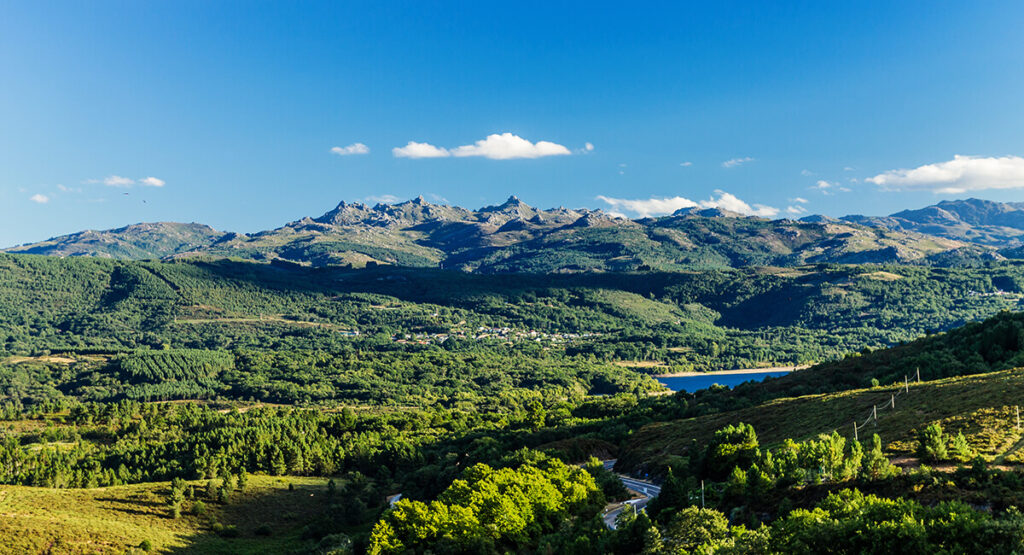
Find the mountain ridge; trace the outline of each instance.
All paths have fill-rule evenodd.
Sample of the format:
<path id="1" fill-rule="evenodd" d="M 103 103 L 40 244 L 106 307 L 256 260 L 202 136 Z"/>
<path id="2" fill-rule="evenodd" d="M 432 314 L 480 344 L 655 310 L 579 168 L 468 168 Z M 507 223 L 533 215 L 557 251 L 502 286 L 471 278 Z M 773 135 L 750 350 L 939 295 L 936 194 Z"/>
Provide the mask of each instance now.
<path id="1" fill-rule="evenodd" d="M 667 216 L 631 220 L 592 209 L 534 208 L 513 195 L 503 203 L 472 210 L 457 206 L 431 203 L 420 197 L 401 202 L 371 204 L 343 202 L 318 217 L 304 217 L 273 229 L 247 234 L 218 231 L 202 224 L 142 223 L 104 231 L 86 231 L 10 248 L 4 252 L 68 256 L 94 256 L 131 259 L 152 258 L 230 257 L 263 261 L 279 260 L 315 266 L 385 264 L 446 268 L 485 273 L 674 270 L 760 266 L 792 266 L 811 263 L 905 263 L 935 265 L 977 264 L 1003 257 L 995 248 L 1020 246 L 1013 237 L 1024 236 L 1024 203 L 998 203 L 976 199 L 943 202 L 933 206 L 882 217 L 852 215 L 838 218 L 816 215 L 797 220 L 761 218 L 718 209 L 684 209 Z"/>

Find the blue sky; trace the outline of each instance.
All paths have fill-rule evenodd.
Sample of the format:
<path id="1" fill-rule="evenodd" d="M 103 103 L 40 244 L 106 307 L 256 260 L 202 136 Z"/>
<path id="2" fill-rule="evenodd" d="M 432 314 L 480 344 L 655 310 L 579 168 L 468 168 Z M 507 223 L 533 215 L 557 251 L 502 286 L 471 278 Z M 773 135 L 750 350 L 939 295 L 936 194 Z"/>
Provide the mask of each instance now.
<path id="1" fill-rule="evenodd" d="M 0 246 L 86 229 L 110 228 L 141 221 L 196 221 L 247 233 L 327 211 L 338 202 L 424 196 L 470 207 L 498 203 L 513 193 L 532 205 L 605 208 L 634 217 L 692 203 L 721 204 L 776 217 L 805 214 L 885 214 L 950 198 L 1024 199 L 1024 2 L 793 2 L 783 7 L 751 2 L 600 3 L 166 2 L 29 2 L 0 3 Z"/>

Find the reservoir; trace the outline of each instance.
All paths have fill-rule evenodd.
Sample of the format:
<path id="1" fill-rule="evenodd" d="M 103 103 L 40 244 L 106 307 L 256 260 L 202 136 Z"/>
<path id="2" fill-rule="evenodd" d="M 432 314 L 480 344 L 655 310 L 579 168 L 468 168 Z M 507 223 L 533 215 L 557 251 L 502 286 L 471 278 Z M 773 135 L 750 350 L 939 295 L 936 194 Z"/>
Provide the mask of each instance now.
<path id="1" fill-rule="evenodd" d="M 755 372 L 746 371 L 696 374 L 677 376 L 655 377 L 658 381 L 673 391 L 685 391 L 690 393 L 710 387 L 715 384 L 732 387 L 748 381 L 762 381 L 768 377 L 776 377 L 788 374 L 788 370 Z"/>

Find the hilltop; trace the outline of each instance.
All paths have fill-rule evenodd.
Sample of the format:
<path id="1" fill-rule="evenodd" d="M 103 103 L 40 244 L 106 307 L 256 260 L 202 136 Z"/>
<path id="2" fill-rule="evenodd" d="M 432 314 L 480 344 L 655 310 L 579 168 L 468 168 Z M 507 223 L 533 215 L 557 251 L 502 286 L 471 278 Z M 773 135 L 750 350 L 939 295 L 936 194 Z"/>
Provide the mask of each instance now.
<path id="1" fill-rule="evenodd" d="M 874 227 L 907 232 L 915 232 L 984 245 L 989 245 L 1002 248 L 1019 246 L 1024 238 L 1024 202 L 1003 203 L 972 198 L 963 200 L 942 201 L 935 205 L 915 210 L 905 210 L 886 217 L 877 217 L 853 215 L 842 217 L 842 221 Z"/>
<path id="2" fill-rule="evenodd" d="M 89 230 L 49 239 L 41 242 L 10 248 L 6 252 L 66 257 L 73 256 L 86 256 L 117 259 L 157 259 L 209 246 L 227 235 L 206 225 L 194 223 L 157 222 L 135 224 L 115 229 L 99 231 Z"/>
<path id="3" fill-rule="evenodd" d="M 152 258 L 237 258 L 260 261 L 278 260 L 313 266 L 362 266 L 377 264 L 442 268 L 481 273 L 530 273 L 634 271 L 672 271 L 759 266 L 796 266 L 809 263 L 874 264 L 919 264 L 935 266 L 973 265 L 1003 258 L 989 243 L 997 244 L 996 222 L 1004 238 L 1013 229 L 1002 224 L 1015 222 L 1009 207 L 1002 218 L 991 215 L 974 217 L 985 233 L 946 232 L 934 226 L 910 225 L 910 216 L 885 219 L 850 216 L 842 220 L 820 217 L 772 220 L 720 210 L 681 210 L 669 216 L 631 220 L 588 209 L 537 209 L 512 196 L 504 203 L 475 210 L 427 202 L 421 197 L 400 203 L 371 205 L 343 202 L 319 217 L 305 217 L 275 229 L 250 234 L 224 233 L 196 224 L 140 224 L 102 232 L 89 231 L 13 248 L 7 252 L 67 256 L 95 256 L 129 259 Z"/>

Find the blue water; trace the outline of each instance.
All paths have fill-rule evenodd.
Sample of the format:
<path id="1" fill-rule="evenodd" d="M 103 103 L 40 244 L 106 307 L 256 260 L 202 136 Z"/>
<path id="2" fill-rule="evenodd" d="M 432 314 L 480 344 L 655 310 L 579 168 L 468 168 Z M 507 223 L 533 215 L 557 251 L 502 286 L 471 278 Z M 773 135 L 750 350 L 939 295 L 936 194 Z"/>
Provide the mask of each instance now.
<path id="1" fill-rule="evenodd" d="M 762 381 L 768 377 L 776 377 L 786 375 L 788 371 L 771 371 L 769 372 L 726 374 L 667 377 L 655 378 L 660 382 L 673 391 L 680 391 L 693 392 L 704 389 L 716 384 L 732 387 L 748 381 Z"/>

